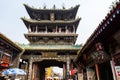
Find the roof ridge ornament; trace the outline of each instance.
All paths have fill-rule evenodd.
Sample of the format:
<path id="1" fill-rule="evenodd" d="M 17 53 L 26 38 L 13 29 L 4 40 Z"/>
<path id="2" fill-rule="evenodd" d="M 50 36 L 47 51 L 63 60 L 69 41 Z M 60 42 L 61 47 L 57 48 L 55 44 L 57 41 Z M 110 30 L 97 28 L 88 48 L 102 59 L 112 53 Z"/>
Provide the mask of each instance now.
<path id="1" fill-rule="evenodd" d="M 116 0 L 112 2 L 109 8 L 111 10 L 115 8 L 119 2 L 120 1 Z"/>
<path id="2" fill-rule="evenodd" d="M 65 4 L 63 2 L 62 7 L 62 9 L 65 9 Z"/>
<path id="3" fill-rule="evenodd" d="M 56 9 L 55 3 L 53 6 L 53 9 Z"/>
<path id="4" fill-rule="evenodd" d="M 44 2 L 43 7 L 43 9 L 46 9 L 46 4 Z"/>

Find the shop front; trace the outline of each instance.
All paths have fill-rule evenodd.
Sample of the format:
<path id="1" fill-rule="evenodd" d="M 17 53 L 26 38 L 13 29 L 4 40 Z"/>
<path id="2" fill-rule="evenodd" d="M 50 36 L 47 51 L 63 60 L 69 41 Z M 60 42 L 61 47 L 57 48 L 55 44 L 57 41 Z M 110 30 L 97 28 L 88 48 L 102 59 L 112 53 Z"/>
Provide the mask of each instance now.
<path id="1" fill-rule="evenodd" d="M 113 70 L 114 76 L 116 80 L 120 80 L 120 53 L 116 55 L 113 57 Z"/>
<path id="2" fill-rule="evenodd" d="M 16 61 L 17 57 L 19 59 L 18 57 L 23 50 L 23 49 L 13 42 L 11 40 L 1 33 L 0 34 L 0 73 L 1 75 L 2 71 L 8 69 L 12 67 L 16 67 L 13 65 L 18 65 L 13 63 L 15 60 L 17 64 L 18 63 L 19 63 L 17 59 Z"/>

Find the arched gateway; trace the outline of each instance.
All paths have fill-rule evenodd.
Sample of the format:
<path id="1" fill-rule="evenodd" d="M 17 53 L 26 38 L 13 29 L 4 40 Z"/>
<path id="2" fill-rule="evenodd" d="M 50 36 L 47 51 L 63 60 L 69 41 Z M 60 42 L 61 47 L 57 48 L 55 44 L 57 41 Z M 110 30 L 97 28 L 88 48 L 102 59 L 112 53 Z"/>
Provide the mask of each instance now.
<path id="1" fill-rule="evenodd" d="M 24 4 L 25 7 L 29 15 L 30 15 L 30 19 L 22 18 L 22 19 L 28 30 L 28 34 L 24 34 L 30 43 L 31 44 L 25 45 L 21 45 L 25 50 L 24 54 L 21 56 L 22 62 L 20 63 L 20 67 L 25 69 L 28 73 L 26 79 L 27 80 L 45 80 L 45 68 L 51 66 L 58 66 L 62 68 L 63 68 L 63 79 L 69 78 L 67 77 L 71 74 L 69 74 L 69 71 L 74 68 L 73 61 L 77 55 L 77 54 L 81 47 L 80 45 L 75 45 L 75 44 L 78 34 L 76 34 L 76 32 L 80 19 L 80 18 L 75 19 L 77 11 L 79 7 L 79 5 L 75 6 L 74 8 L 66 9 L 65 8 L 61 9 L 56 9 L 55 4 L 53 8 L 54 9 L 46 9 L 46 7 L 45 7 L 42 9 L 37 9 L 27 6 L 29 5 Z"/>

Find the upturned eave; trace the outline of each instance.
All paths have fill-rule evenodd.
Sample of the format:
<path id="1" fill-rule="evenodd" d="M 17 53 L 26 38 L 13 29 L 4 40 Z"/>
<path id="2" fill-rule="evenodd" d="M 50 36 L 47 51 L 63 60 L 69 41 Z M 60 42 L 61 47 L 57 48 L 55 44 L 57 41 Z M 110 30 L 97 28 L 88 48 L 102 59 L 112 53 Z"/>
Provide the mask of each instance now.
<path id="1" fill-rule="evenodd" d="M 12 39 L 7 38 L 4 34 L 0 33 L 0 38 L 2 39 L 7 43 L 8 43 L 13 47 L 14 47 L 15 50 L 22 51 L 24 49 L 18 45 L 11 40 Z"/>
<path id="2" fill-rule="evenodd" d="M 78 26 L 79 22 L 80 22 L 81 18 L 78 18 L 74 20 L 64 21 L 66 20 L 57 20 L 53 21 L 47 20 L 39 20 L 41 21 L 29 19 L 25 18 L 21 18 L 28 29 L 29 24 L 30 25 L 34 25 L 32 26 L 41 25 L 51 25 L 49 26 L 55 25 L 59 25 L 57 26 L 62 25 L 74 25 Z"/>
<path id="3" fill-rule="evenodd" d="M 36 13 L 34 14 L 40 13 L 38 14 L 42 13 L 46 14 L 44 13 L 51 13 L 52 12 L 62 14 L 66 14 L 64 13 L 68 14 L 66 13 L 72 13 L 72 14 L 74 17 L 75 18 L 77 12 L 80 5 L 76 5 L 75 7 L 72 7 L 68 9 L 63 8 L 65 9 L 59 9 L 55 8 L 54 10 L 54 8 L 50 9 L 44 8 L 41 9 L 40 7 L 39 9 L 37 8 L 31 7 L 26 4 L 24 4 L 25 7 L 27 11 L 31 18 L 35 18 L 34 17 L 32 13 Z"/>

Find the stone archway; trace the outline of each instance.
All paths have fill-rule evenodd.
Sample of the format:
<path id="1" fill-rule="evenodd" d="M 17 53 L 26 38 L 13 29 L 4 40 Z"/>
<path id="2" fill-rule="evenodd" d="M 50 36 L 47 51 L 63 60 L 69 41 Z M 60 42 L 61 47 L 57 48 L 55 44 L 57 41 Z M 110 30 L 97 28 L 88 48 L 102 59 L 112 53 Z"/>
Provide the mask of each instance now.
<path id="1" fill-rule="evenodd" d="M 45 68 L 53 66 L 57 66 L 61 68 L 64 68 L 63 72 L 64 70 L 63 74 L 65 75 L 65 67 L 63 67 L 67 64 L 65 62 L 54 60 L 41 60 L 43 61 L 33 62 L 32 69 L 32 74 L 31 79 L 34 80 L 45 80 Z"/>

